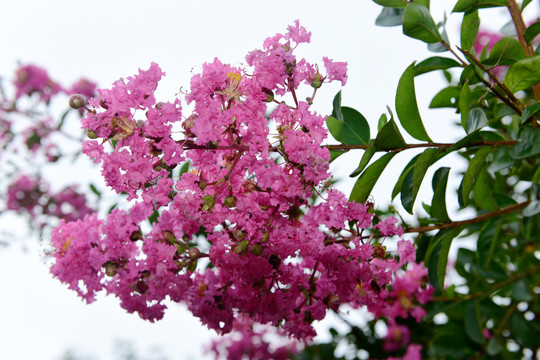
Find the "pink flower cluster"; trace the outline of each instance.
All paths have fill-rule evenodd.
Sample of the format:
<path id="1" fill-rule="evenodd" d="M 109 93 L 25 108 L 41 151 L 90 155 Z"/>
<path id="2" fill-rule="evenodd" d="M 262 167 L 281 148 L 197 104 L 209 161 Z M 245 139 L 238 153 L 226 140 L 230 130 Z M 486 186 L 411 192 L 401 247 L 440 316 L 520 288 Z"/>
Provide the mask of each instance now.
<path id="1" fill-rule="evenodd" d="M 76 94 L 80 94 L 89 98 L 90 97 L 94 96 L 97 85 L 94 83 L 86 79 L 81 79 L 72 85 L 70 89 L 65 89 L 58 83 L 50 78 L 46 70 L 36 65 L 29 64 L 19 67 L 16 72 L 16 77 L 14 81 L 17 90 L 16 93 L 16 98 L 20 98 L 24 95 L 31 96 L 36 93 L 42 101 L 49 103 L 52 97 L 57 94 L 63 92 L 69 95 Z"/>
<path id="2" fill-rule="evenodd" d="M 300 102 L 295 94 L 300 86 L 311 86 L 316 90 L 324 81 L 346 81 L 346 65 L 325 58 L 326 75 L 320 74 L 317 66 L 295 56 L 294 51 L 299 44 L 309 42 L 311 34 L 296 22 L 286 33 L 266 39 L 263 48 L 247 55 L 248 69 L 221 63 L 218 59 L 203 65 L 201 73 L 193 77 L 186 101 L 193 104 L 193 113 L 182 117 L 180 100 L 165 103 L 155 101 L 154 92 L 163 73 L 156 63 L 132 78 L 117 81 L 110 90 L 98 90 L 99 96 L 89 101 L 93 110 L 86 114 L 83 124 L 90 138 L 83 146 L 83 151 L 102 166 L 102 174 L 109 186 L 132 200 L 130 209 L 115 209 L 103 221 L 92 215 L 76 222 L 65 222 L 54 230 L 52 238 L 56 261 L 50 271 L 89 302 L 94 301 L 96 293 L 103 290 L 120 298 L 122 307 L 151 321 L 161 318 L 166 307 L 163 301 L 183 302 L 204 324 L 222 334 L 232 332 L 249 333 L 254 323 L 278 326 L 281 333 L 306 341 L 316 335 L 311 323 L 325 317 L 328 310 L 338 310 L 340 305 L 365 306 L 379 316 L 418 316 L 417 306 L 428 294 L 426 282 L 418 281 L 419 272 L 414 266 L 412 278 L 395 276 L 414 258 L 414 248 L 410 242 L 401 239 L 396 252 L 389 252 L 373 239 L 373 215 L 367 205 L 351 202 L 329 184 L 329 152 L 322 144 L 326 137 L 325 118 L 310 109 L 313 98 Z M 378 226 L 381 233 L 400 233 L 393 223 Z M 192 170 L 179 175 L 176 169 L 187 160 Z M 267 116 L 270 103 L 278 104 Z M 283 101 L 285 96 L 294 100 L 292 105 Z M 413 287 L 402 289 L 400 284 L 406 282 Z"/>
<path id="3" fill-rule="evenodd" d="M 74 221 L 83 218 L 94 211 L 86 205 L 86 196 L 78 192 L 75 187 L 67 187 L 57 193 L 51 192 L 48 184 L 40 179 L 25 175 L 19 175 L 11 185 L 9 185 L 7 192 L 7 209 L 23 213 L 28 213 L 32 219 L 36 219 L 39 215 L 51 216 L 69 221 Z"/>

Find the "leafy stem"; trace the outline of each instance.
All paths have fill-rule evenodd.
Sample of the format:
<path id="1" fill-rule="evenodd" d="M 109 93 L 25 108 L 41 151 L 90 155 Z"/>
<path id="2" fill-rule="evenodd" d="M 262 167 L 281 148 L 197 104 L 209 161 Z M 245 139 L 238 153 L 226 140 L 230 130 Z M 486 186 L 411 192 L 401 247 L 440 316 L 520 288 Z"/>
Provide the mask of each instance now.
<path id="1" fill-rule="evenodd" d="M 438 225 L 432 225 L 416 227 L 406 227 L 404 230 L 405 233 L 422 233 L 434 230 L 439 230 L 451 228 L 464 226 L 481 222 L 485 220 L 505 214 L 510 213 L 523 208 L 527 206 L 532 202 L 529 200 L 524 202 L 504 207 L 498 209 L 467 220 L 457 221 L 450 222 Z"/>
<path id="2" fill-rule="evenodd" d="M 507 0 L 507 7 L 509 11 L 517 33 L 517 37 L 527 57 L 531 57 L 535 55 L 534 49 L 531 45 L 527 43 L 525 36 L 526 27 L 522 17 L 520 9 L 515 0 Z M 536 100 L 540 100 L 540 84 L 534 84 L 533 89 Z"/>
<path id="3" fill-rule="evenodd" d="M 489 78 L 499 87 L 503 90 L 506 95 L 500 93 L 495 87 L 480 76 L 481 81 L 502 101 L 509 106 L 520 115 L 524 109 L 523 105 L 514 95 L 497 77 L 492 71 L 479 61 L 476 57 L 466 50 L 462 49 L 458 47 L 459 50 L 473 63 L 477 66 L 483 71 L 488 74 Z"/>
<path id="4" fill-rule="evenodd" d="M 540 265 L 535 267 L 531 268 L 524 272 L 515 274 L 500 282 L 492 285 L 492 286 L 485 290 L 462 296 L 454 296 L 450 297 L 446 296 L 434 297 L 431 301 L 448 301 L 465 300 L 469 300 L 481 297 L 492 293 L 514 282 L 530 275 L 537 272 L 540 272 Z"/>

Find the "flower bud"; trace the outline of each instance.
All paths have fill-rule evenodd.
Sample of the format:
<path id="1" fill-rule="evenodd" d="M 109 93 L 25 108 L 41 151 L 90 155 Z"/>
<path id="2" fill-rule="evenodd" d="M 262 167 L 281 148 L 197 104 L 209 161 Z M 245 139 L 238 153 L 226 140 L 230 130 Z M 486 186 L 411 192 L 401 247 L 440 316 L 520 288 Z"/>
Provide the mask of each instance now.
<path id="1" fill-rule="evenodd" d="M 69 106 L 74 109 L 81 109 L 85 104 L 85 99 L 82 95 L 78 95 L 78 94 L 70 97 L 69 102 Z"/>
<path id="2" fill-rule="evenodd" d="M 201 212 L 210 212 L 213 208 L 215 204 L 215 199 L 213 196 L 207 195 L 202 198 L 203 202 L 202 206 L 201 207 Z"/>
<path id="3" fill-rule="evenodd" d="M 189 255 L 190 259 L 195 260 L 199 258 L 200 254 L 200 250 L 198 248 L 194 247 L 189 249 Z"/>
<path id="4" fill-rule="evenodd" d="M 251 249 L 251 251 L 255 256 L 259 256 L 262 255 L 263 251 L 263 247 L 259 244 L 255 244 Z"/>
<path id="5" fill-rule="evenodd" d="M 105 269 L 105 274 L 108 276 L 112 277 L 116 275 L 118 266 L 119 264 L 113 261 L 109 261 L 102 265 Z"/>
<path id="6" fill-rule="evenodd" d="M 237 202 L 237 198 L 234 196 L 230 195 L 226 197 L 225 196 L 224 202 L 224 206 L 228 208 L 232 208 L 236 207 Z"/>
<path id="7" fill-rule="evenodd" d="M 93 139 L 97 139 L 98 137 L 97 133 L 93 130 L 91 129 L 87 129 L 86 133 L 88 138 Z"/>
<path id="8" fill-rule="evenodd" d="M 138 230 L 133 232 L 130 236 L 130 240 L 133 241 L 141 240 L 143 239 L 143 235 L 141 230 L 140 229 Z"/>
<path id="9" fill-rule="evenodd" d="M 241 255 L 247 253 L 249 246 L 249 244 L 247 240 L 241 240 L 234 248 L 233 252 Z"/>
<path id="10" fill-rule="evenodd" d="M 267 231 L 263 236 L 263 237 L 260 241 L 261 243 L 265 243 L 268 242 L 269 238 L 269 234 Z"/>
<path id="11" fill-rule="evenodd" d="M 201 191 L 204 191 L 207 185 L 207 182 L 203 179 L 201 178 L 198 183 L 198 186 Z"/>
<path id="12" fill-rule="evenodd" d="M 140 279 L 133 283 L 131 285 L 132 290 L 138 293 L 143 294 L 147 291 L 149 287 L 144 280 Z"/>
<path id="13" fill-rule="evenodd" d="M 317 71 L 311 80 L 311 86 L 316 89 L 320 88 L 322 85 L 324 81 L 324 77 Z"/>
<path id="14" fill-rule="evenodd" d="M 240 229 L 234 229 L 232 232 L 233 237 L 237 240 L 243 240 L 246 236 L 246 232 Z"/>
<path id="15" fill-rule="evenodd" d="M 265 102 L 272 102 L 274 99 L 274 94 L 270 89 L 264 88 L 263 87 L 263 91 L 266 95 L 266 99 Z"/>

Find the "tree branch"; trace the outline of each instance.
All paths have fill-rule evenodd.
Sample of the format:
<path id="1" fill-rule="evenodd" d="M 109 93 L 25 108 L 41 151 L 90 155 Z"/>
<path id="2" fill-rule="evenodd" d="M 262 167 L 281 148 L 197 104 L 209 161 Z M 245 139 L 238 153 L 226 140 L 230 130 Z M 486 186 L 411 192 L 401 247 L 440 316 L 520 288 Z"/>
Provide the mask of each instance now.
<path id="1" fill-rule="evenodd" d="M 486 73 L 494 83 L 502 89 L 506 95 L 506 97 L 502 94 L 494 87 L 481 78 L 485 85 L 493 91 L 497 97 L 511 107 L 520 115 L 524 109 L 523 105 L 514 95 L 497 77 L 492 71 L 479 61 L 476 57 L 466 50 L 457 47 L 467 58 Z"/>
<path id="2" fill-rule="evenodd" d="M 533 47 L 529 44 L 527 42 L 525 38 L 525 33 L 526 27 L 522 17 L 520 9 L 515 0 L 507 0 L 507 7 L 509 11 L 517 33 L 517 37 L 527 57 L 531 57 L 535 55 Z M 540 100 L 540 84 L 534 84 L 533 89 L 536 100 Z"/>
<path id="3" fill-rule="evenodd" d="M 439 297 L 434 297 L 431 301 L 448 301 L 465 300 L 469 300 L 484 296 L 484 295 L 492 293 L 510 284 L 527 276 L 540 271 L 540 266 L 536 266 L 522 273 L 519 273 L 509 277 L 507 279 L 495 284 L 486 290 L 477 292 L 470 294 L 465 295 L 461 297 L 449 297 L 445 296 Z"/>
<path id="4" fill-rule="evenodd" d="M 434 225 L 415 227 L 410 228 L 408 227 L 404 229 L 404 233 L 422 233 L 434 230 L 438 230 L 445 229 L 478 223 L 485 220 L 501 215 L 505 214 L 510 213 L 523 208 L 527 206 L 532 202 L 529 200 L 524 202 L 504 207 L 488 213 L 479 216 L 471 219 L 460 221 L 451 222 L 438 225 Z"/>

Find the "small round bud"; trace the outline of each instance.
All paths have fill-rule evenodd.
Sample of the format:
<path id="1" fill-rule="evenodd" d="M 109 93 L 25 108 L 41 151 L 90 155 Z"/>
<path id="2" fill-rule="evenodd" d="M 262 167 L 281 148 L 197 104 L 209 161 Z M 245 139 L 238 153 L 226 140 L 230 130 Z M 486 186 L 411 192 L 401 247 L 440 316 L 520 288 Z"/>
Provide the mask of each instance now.
<path id="1" fill-rule="evenodd" d="M 233 252 L 237 254 L 244 254 L 248 251 L 249 245 L 248 241 L 247 240 L 243 240 L 239 242 L 234 249 Z"/>
<path id="2" fill-rule="evenodd" d="M 272 102 L 274 99 L 274 94 L 270 89 L 264 88 L 263 87 L 263 91 L 266 95 L 266 102 Z"/>
<path id="3" fill-rule="evenodd" d="M 266 232 L 263 236 L 263 237 L 260 241 L 261 243 L 265 243 L 268 242 L 269 238 L 269 236 L 270 236 L 268 232 Z"/>
<path id="4" fill-rule="evenodd" d="M 233 237 L 237 240 L 242 240 L 246 237 L 247 233 L 244 231 L 240 229 L 234 229 L 232 232 Z"/>
<path id="5" fill-rule="evenodd" d="M 118 266 L 119 264 L 113 261 L 109 261 L 102 265 L 105 269 L 105 274 L 108 276 L 112 277 L 116 275 Z"/>
<path id="6" fill-rule="evenodd" d="M 189 255 L 190 259 L 195 260 L 199 258 L 200 254 L 200 250 L 198 248 L 194 247 L 189 249 Z"/>
<path id="7" fill-rule="evenodd" d="M 70 97 L 69 102 L 69 106 L 74 109 L 80 109 L 85 106 L 85 98 L 81 95 L 74 95 Z"/>
<path id="8" fill-rule="evenodd" d="M 98 137 L 97 133 L 93 130 L 89 129 L 87 129 L 86 133 L 88 138 L 93 139 L 97 139 Z"/>
<path id="9" fill-rule="evenodd" d="M 201 178 L 198 183 L 198 186 L 201 191 L 204 191 L 207 185 L 207 182 L 203 179 Z"/>
<path id="10" fill-rule="evenodd" d="M 237 202 L 237 198 L 234 196 L 230 195 L 226 197 L 225 196 L 224 202 L 224 206 L 228 208 L 232 208 L 236 207 Z"/>
<path id="11" fill-rule="evenodd" d="M 139 129 L 144 127 L 145 123 L 145 121 L 143 120 L 137 120 L 136 123 L 135 122 L 137 128 L 139 128 Z"/>
<path id="12" fill-rule="evenodd" d="M 255 256 L 259 256 L 262 255 L 263 251 L 263 247 L 259 244 L 255 244 L 251 249 L 251 251 Z"/>

